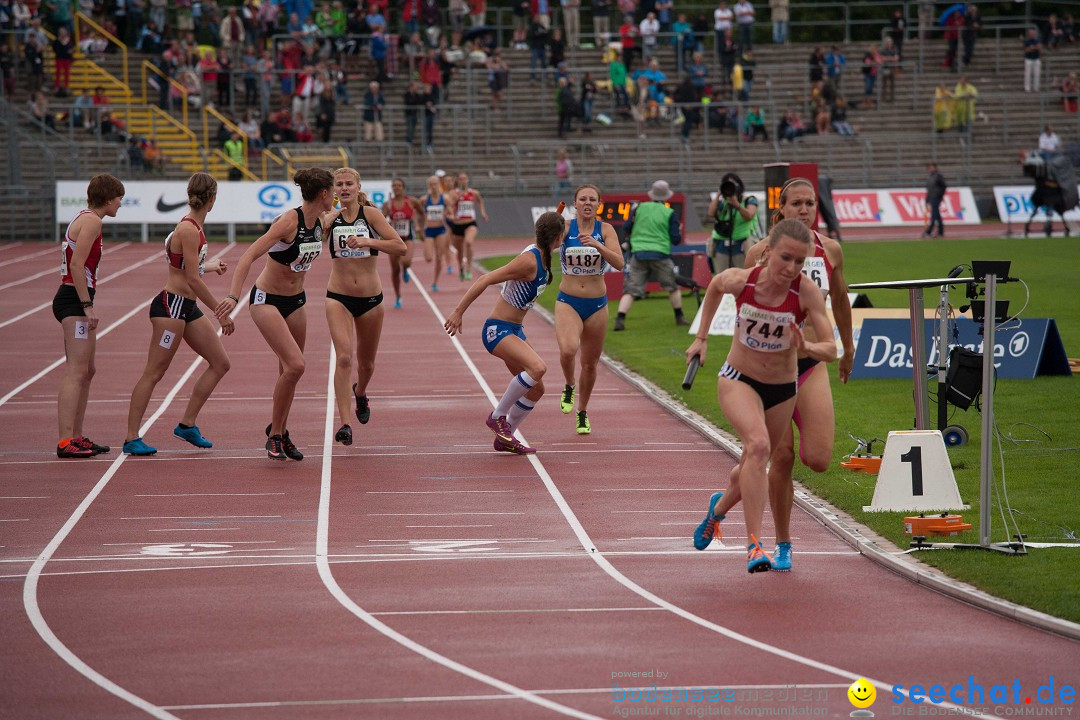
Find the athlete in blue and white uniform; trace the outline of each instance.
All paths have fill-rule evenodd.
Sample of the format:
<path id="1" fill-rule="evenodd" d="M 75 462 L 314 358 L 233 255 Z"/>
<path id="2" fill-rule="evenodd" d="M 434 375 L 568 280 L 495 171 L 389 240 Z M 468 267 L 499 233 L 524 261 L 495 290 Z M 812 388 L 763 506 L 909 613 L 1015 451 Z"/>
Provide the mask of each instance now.
<path id="1" fill-rule="evenodd" d="M 489 353 L 503 360 L 513 377 L 496 408 L 485 423 L 496 435 L 494 445 L 495 450 L 523 454 L 536 452 L 533 448 L 526 446 L 513 436 L 514 430 L 519 428 L 544 392 L 542 380 L 547 366 L 528 342 L 522 328 L 523 319 L 551 280 L 551 254 L 562 242 L 566 223 L 558 213 L 548 212 L 540 216 L 535 227 L 536 243 L 530 245 L 508 264 L 481 276 L 474 282 L 445 322 L 446 333 L 453 336 L 461 332 L 464 311 L 492 284 L 503 283 L 502 290 L 493 310 L 482 329 L 483 344 Z"/>
<path id="2" fill-rule="evenodd" d="M 252 263 L 265 253 L 269 258 L 250 292 L 250 316 L 277 357 L 280 373 L 274 388 L 272 418 L 267 430 L 266 448 L 269 458 L 302 460 L 303 456 L 288 435 L 287 422 L 297 384 L 304 371 L 303 351 L 306 337 L 306 317 L 304 284 L 307 272 L 321 252 L 323 236 L 322 215 L 333 207 L 333 176 L 322 168 L 309 168 L 296 172 L 294 182 L 301 187 L 302 205 L 279 216 L 264 235 L 254 242 L 238 261 L 229 296 L 218 305 L 216 314 L 219 319 L 230 313 L 237 303 Z"/>
<path id="3" fill-rule="evenodd" d="M 123 449 L 124 454 L 143 456 L 156 454 L 156 448 L 147 444 L 139 434 L 145 412 L 157 384 L 168 369 L 180 346 L 181 339 L 207 361 L 207 366 L 196 382 L 183 415 L 172 434 L 200 448 L 210 448 L 213 444 L 203 436 L 196 423 L 198 414 L 217 385 L 230 368 L 228 355 L 212 324 L 199 309 L 196 301 L 201 300 L 210 309 L 220 305 L 214 293 L 202 279 L 206 271 L 222 275 L 227 271 L 226 263 L 219 260 L 206 261 L 207 242 L 203 229 L 206 219 L 216 200 L 217 182 L 210 174 L 200 172 L 193 175 L 187 185 L 189 212 L 166 238 L 164 247 L 168 269 L 167 283 L 151 302 L 149 313 L 152 330 L 146 366 L 132 393 L 129 405 L 128 427 Z M 234 329 L 232 317 L 225 315 L 220 322 L 223 335 L 231 335 Z"/>
<path id="4" fill-rule="evenodd" d="M 442 190 L 440 178 L 433 175 L 427 179 L 428 193 L 420 200 L 424 210 L 423 240 L 425 261 L 434 262 L 434 271 L 431 291 L 438 291 L 438 280 L 442 270 L 442 265 L 449 252 L 449 239 L 445 220 L 446 216 L 446 202 Z"/>
<path id="5" fill-rule="evenodd" d="M 351 446 L 353 439 L 350 408 L 355 402 L 355 415 L 360 424 L 366 424 L 371 416 L 366 391 L 373 372 L 384 316 L 382 287 L 377 268 L 377 256 L 382 252 L 397 258 L 405 254 L 407 246 L 379 209 L 373 206 L 362 191 L 358 172 L 351 168 L 340 168 L 333 173 L 334 188 L 342 207 L 326 216 L 327 233 L 331 256 L 331 272 L 327 287 L 325 312 L 336 354 L 334 377 L 335 398 L 341 425 L 335 435 L 335 441 Z M 354 354 L 356 359 L 356 379 L 351 385 Z"/>
<path id="6" fill-rule="evenodd" d="M 560 400 L 560 408 L 563 413 L 571 413 L 577 407 L 575 415 L 576 433 L 581 434 L 592 432 L 587 409 L 596 377 L 596 367 L 603 349 L 609 318 L 606 284 L 602 275 L 610 268 L 621 272 L 625 262 L 614 227 L 596 218 L 600 202 L 600 191 L 595 185 L 585 184 L 576 189 L 574 196 L 576 218 L 571 222 L 561 249 L 562 278 L 555 308 L 555 325 L 565 383 Z M 576 366 L 580 354 L 580 375 Z"/>

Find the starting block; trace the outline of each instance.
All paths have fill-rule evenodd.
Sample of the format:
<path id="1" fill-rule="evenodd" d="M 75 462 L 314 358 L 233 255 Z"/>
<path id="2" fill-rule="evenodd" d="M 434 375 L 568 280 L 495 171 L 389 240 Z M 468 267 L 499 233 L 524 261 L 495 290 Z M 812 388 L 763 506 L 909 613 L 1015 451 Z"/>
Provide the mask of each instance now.
<path id="1" fill-rule="evenodd" d="M 866 440 L 857 437 L 849 432 L 849 434 L 858 444 L 856 451 L 850 454 L 847 460 L 839 463 L 841 467 L 857 472 L 863 472 L 869 474 L 875 474 L 879 472 L 882 461 L 882 456 L 873 454 L 872 450 L 874 442 L 882 442 L 877 438 Z"/>
<path id="2" fill-rule="evenodd" d="M 910 431 L 891 431 L 888 436 L 871 505 L 862 509 L 869 512 L 890 511 L 916 511 L 966 510 L 971 507 L 961 500 L 942 435 L 939 430 L 914 430 Z"/>
<path id="3" fill-rule="evenodd" d="M 971 529 L 973 525 L 963 522 L 961 515 L 942 513 L 937 515 L 928 516 L 924 514 L 904 518 L 905 535 L 917 535 L 925 537 L 931 535 L 954 536 Z"/>

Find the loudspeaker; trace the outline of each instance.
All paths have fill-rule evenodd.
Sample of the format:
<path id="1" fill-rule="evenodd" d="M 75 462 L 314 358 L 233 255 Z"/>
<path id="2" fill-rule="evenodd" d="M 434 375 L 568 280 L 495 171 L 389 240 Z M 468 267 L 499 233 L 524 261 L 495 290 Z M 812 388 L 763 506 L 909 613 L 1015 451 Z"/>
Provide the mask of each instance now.
<path id="1" fill-rule="evenodd" d="M 982 382 L 982 354 L 974 352 L 960 346 L 954 346 L 950 352 L 948 370 L 946 376 L 946 395 L 948 402 L 963 410 L 968 409 L 980 393 Z"/>

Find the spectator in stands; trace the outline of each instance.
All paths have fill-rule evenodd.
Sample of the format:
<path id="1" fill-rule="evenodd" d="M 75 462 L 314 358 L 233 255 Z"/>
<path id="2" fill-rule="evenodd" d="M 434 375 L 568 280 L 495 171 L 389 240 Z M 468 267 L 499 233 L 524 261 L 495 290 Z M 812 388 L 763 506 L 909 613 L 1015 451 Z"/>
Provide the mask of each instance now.
<path id="1" fill-rule="evenodd" d="M 957 54 L 961 29 L 964 25 L 965 19 L 964 13 L 960 12 L 953 12 L 949 16 L 945 23 L 946 29 L 944 34 L 947 44 L 947 49 L 946 54 L 943 60 L 943 67 L 950 68 L 956 68 Z"/>
<path id="2" fill-rule="evenodd" d="M 163 49 L 163 42 L 159 27 L 152 19 L 142 28 L 136 45 L 136 49 L 144 53 L 154 55 L 162 53 Z"/>
<path id="3" fill-rule="evenodd" d="M 15 69 L 18 62 L 10 44 L 5 42 L 0 45 L 0 73 L 2 73 L 3 90 L 2 94 L 6 97 L 10 97 L 14 95 L 16 87 L 15 74 Z"/>
<path id="4" fill-rule="evenodd" d="M 39 42 L 35 37 L 29 37 L 24 48 L 24 56 L 29 72 L 27 73 L 28 89 L 31 93 L 35 92 L 44 86 L 44 58 L 42 47 Z"/>
<path id="5" fill-rule="evenodd" d="M 627 69 L 621 57 L 615 55 L 609 65 L 609 78 L 611 85 L 617 111 L 623 114 L 627 114 L 630 109 L 630 103 L 626 88 L 627 78 Z"/>
<path id="6" fill-rule="evenodd" d="M 1056 13 L 1050 13 L 1048 17 L 1043 37 L 1043 43 L 1047 50 L 1056 50 L 1065 39 L 1065 33 L 1063 29 L 1062 24 Z"/>
<path id="7" fill-rule="evenodd" d="M 30 28 L 34 14 L 25 0 L 14 0 L 11 4 L 11 26 L 15 36 L 16 46 L 25 43 L 28 29 Z M 14 52 L 16 47 L 9 48 Z"/>
<path id="8" fill-rule="evenodd" d="M 729 36 L 728 31 L 733 31 L 735 15 L 733 10 L 728 7 L 726 0 L 720 0 L 718 7 L 714 10 L 713 17 L 713 27 L 715 38 L 715 46 L 719 48 L 723 47 L 725 38 Z"/>
<path id="9" fill-rule="evenodd" d="M 649 12 L 639 25 L 639 32 L 642 39 L 642 57 L 644 62 L 648 62 L 653 57 L 656 52 L 660 28 L 660 24 L 654 12 Z"/>
<path id="10" fill-rule="evenodd" d="M 926 204 L 929 209 L 929 224 L 921 237 L 925 238 L 932 237 L 935 225 L 938 229 L 938 237 L 944 237 L 944 230 L 943 221 L 940 210 L 940 206 L 944 198 L 947 186 L 944 176 L 938 171 L 936 164 L 931 162 L 928 166 L 928 176 L 926 186 Z"/>
<path id="11" fill-rule="evenodd" d="M 822 97 L 817 99 L 814 114 L 815 133 L 819 135 L 826 135 L 830 132 L 831 116 L 829 106 Z"/>
<path id="12" fill-rule="evenodd" d="M 232 81 L 233 65 L 231 55 L 223 47 L 219 47 L 216 52 L 217 74 L 216 82 L 217 98 L 217 103 L 219 107 L 231 107 L 232 103 Z"/>
<path id="13" fill-rule="evenodd" d="M 363 136 L 365 142 L 382 142 L 384 138 L 382 116 L 385 100 L 381 90 L 381 84 L 377 81 L 371 81 L 362 101 L 364 105 L 363 114 Z"/>
<path id="14" fill-rule="evenodd" d="M 770 14 L 772 23 L 773 39 L 774 44 L 786 44 L 788 40 L 788 31 L 790 16 L 789 0 L 769 0 Z"/>
<path id="15" fill-rule="evenodd" d="M 230 6 L 219 28 L 220 47 L 234 65 L 238 65 L 245 45 L 246 33 L 243 22 L 238 12 L 238 7 Z"/>
<path id="16" fill-rule="evenodd" d="M 896 75 L 899 70 L 899 56 L 891 37 L 886 37 L 880 52 L 881 62 L 880 68 L 882 101 L 891 103 L 895 101 L 895 85 Z"/>
<path id="17" fill-rule="evenodd" d="M 970 64 L 972 60 L 978 32 L 981 27 L 981 20 L 978 13 L 978 7 L 973 3 L 969 3 L 966 8 L 964 15 L 964 20 L 961 32 L 961 39 L 963 50 L 962 61 L 962 65 L 966 67 Z"/>
<path id="18" fill-rule="evenodd" d="M 86 56 L 93 56 L 94 60 L 100 63 L 103 59 L 109 43 L 102 35 L 96 32 L 92 32 L 81 40 L 78 46 L 80 51 Z"/>
<path id="19" fill-rule="evenodd" d="M 566 42 L 561 29 L 557 27 L 551 31 L 550 38 L 548 42 L 549 50 L 549 65 L 556 68 L 566 61 Z"/>
<path id="20" fill-rule="evenodd" d="M 720 78 L 721 85 L 726 86 L 730 85 L 732 76 L 738 57 L 738 46 L 734 38 L 732 29 L 728 28 L 722 35 L 718 52 L 721 67 Z"/>
<path id="21" fill-rule="evenodd" d="M 255 105 L 258 101 L 258 57 L 255 52 L 255 48 L 251 45 L 246 45 L 240 64 L 244 86 L 244 104 L 245 108 Z"/>
<path id="22" fill-rule="evenodd" d="M 83 88 L 79 96 L 75 99 L 71 116 L 71 123 L 73 128 L 77 128 L 90 129 L 95 123 L 95 114 L 93 99 L 88 89 Z"/>
<path id="23" fill-rule="evenodd" d="M 509 67 L 502 55 L 501 49 L 497 48 L 488 59 L 486 65 L 488 73 L 488 83 L 491 94 L 491 105 L 492 111 L 496 109 L 509 82 Z"/>
<path id="24" fill-rule="evenodd" d="M 433 150 L 434 144 L 434 124 L 437 114 L 437 96 L 434 88 L 429 84 L 425 83 L 424 88 L 423 100 L 424 110 L 423 141 L 425 148 L 429 152 Z"/>
<path id="25" fill-rule="evenodd" d="M 421 62 L 419 68 L 419 79 L 421 83 L 431 86 L 430 90 L 434 97 L 434 101 L 437 105 L 440 99 L 441 71 L 439 60 L 438 51 L 434 48 L 428 48 L 427 55 Z"/>
<path id="26" fill-rule="evenodd" d="M 611 0 L 592 0 L 592 12 L 593 26 L 595 34 L 595 41 L 598 48 L 606 48 L 610 40 L 610 26 Z"/>
<path id="27" fill-rule="evenodd" d="M 424 96 L 418 83 L 414 80 L 409 82 L 403 96 L 404 114 L 406 127 L 405 141 L 411 146 L 415 143 L 416 129 L 419 123 L 421 113 L 424 103 Z"/>
<path id="28" fill-rule="evenodd" d="M 903 55 L 903 46 L 906 34 L 906 22 L 903 9 L 898 8 L 894 10 L 893 14 L 890 20 L 889 38 L 891 37 L 898 54 L 898 58 L 902 59 Z"/>
<path id="29" fill-rule="evenodd" d="M 244 145 L 240 134 L 233 131 L 223 145 L 224 154 L 232 161 L 229 167 L 228 178 L 231 181 L 238 181 L 243 179 L 243 171 L 239 168 L 246 164 L 246 160 L 244 152 Z"/>
<path id="30" fill-rule="evenodd" d="M 270 111 L 270 102 L 272 91 L 272 84 L 274 77 L 274 70 L 273 61 L 268 50 L 264 50 L 261 55 L 256 65 L 259 83 L 259 99 L 261 116 L 265 118 L 269 117 Z"/>
<path id="31" fill-rule="evenodd" d="M 55 39 L 52 44 L 55 66 L 55 77 L 54 88 L 58 97 L 67 97 L 70 84 L 71 68 L 74 60 L 75 44 L 66 26 L 65 26 L 60 28 Z"/>
<path id="32" fill-rule="evenodd" d="M 654 0 L 652 11 L 655 12 L 656 17 L 660 25 L 661 32 L 671 32 L 674 6 L 673 0 Z M 647 16 L 649 11 L 648 7 L 643 8 Z"/>
<path id="33" fill-rule="evenodd" d="M 944 83 L 940 83 L 935 90 L 934 99 L 933 119 L 935 131 L 939 133 L 952 128 L 955 124 L 955 107 L 954 96 Z"/>
<path id="34" fill-rule="evenodd" d="M 638 34 L 638 28 L 634 22 L 633 15 L 627 14 L 623 16 L 623 22 L 619 28 L 620 41 L 622 50 L 622 58 L 627 72 L 631 71 L 633 67 L 633 63 L 636 52 L 636 38 Z"/>
<path id="35" fill-rule="evenodd" d="M 41 91 L 36 91 L 32 96 L 28 102 L 30 111 L 36 123 L 53 130 L 56 130 L 54 117 L 49 107 L 49 103 L 45 93 Z"/>
<path id="36" fill-rule="evenodd" d="M 316 115 L 316 127 L 320 132 L 321 143 L 330 143 L 331 130 L 336 120 L 336 105 L 333 87 L 328 85 L 320 93 L 318 99 L 318 105 Z"/>
<path id="37" fill-rule="evenodd" d="M 306 116 L 309 114 L 312 102 L 317 96 L 315 89 L 316 76 L 314 67 L 310 64 L 304 66 L 302 72 L 296 76 L 296 88 L 292 100 L 292 116 L 302 115 Z"/>
<path id="38" fill-rule="evenodd" d="M 247 138 L 249 150 L 254 153 L 260 152 L 265 146 L 261 135 L 261 131 L 258 123 L 250 110 L 246 110 L 241 119 L 237 124 L 240 129 Z"/>
<path id="39" fill-rule="evenodd" d="M 799 115 L 797 110 L 791 109 L 786 112 L 778 127 L 778 135 L 783 139 L 792 142 L 796 139 L 805 135 L 807 131 L 803 122 Z"/>
<path id="40" fill-rule="evenodd" d="M 1073 114 L 1077 113 L 1078 109 L 1078 94 L 1080 94 L 1080 83 L 1078 80 L 1076 72 L 1071 72 L 1062 80 L 1061 89 L 1063 108 L 1066 113 Z"/>
<path id="41" fill-rule="evenodd" d="M 1062 29 L 1064 36 L 1064 40 L 1069 43 L 1077 41 L 1077 31 L 1074 19 L 1072 13 L 1065 13 L 1062 20 Z"/>
<path id="42" fill-rule="evenodd" d="M 541 21 L 537 14 L 530 24 L 527 32 L 528 44 L 531 52 L 530 61 L 530 78 L 533 83 L 538 80 L 536 72 L 538 66 L 540 69 L 540 80 L 543 80 L 547 64 L 547 49 L 549 37 L 548 29 Z"/>
<path id="43" fill-rule="evenodd" d="M 562 9 L 562 19 L 566 34 L 566 39 L 570 48 L 580 48 L 580 0 L 560 0 L 560 4 Z"/>
<path id="44" fill-rule="evenodd" d="M 682 242 L 682 235 L 678 216 L 665 204 L 674 194 L 666 181 L 660 180 L 654 182 L 648 194 L 650 200 L 637 205 L 632 209 L 624 227 L 631 246 L 631 257 L 624 294 L 620 300 L 614 330 L 622 332 L 625 328 L 625 319 L 635 300 L 644 298 L 646 285 L 650 280 L 659 282 L 663 290 L 667 291 L 675 316 L 675 325 L 680 326 L 690 326 L 689 322 L 683 317 L 681 293 L 675 280 L 675 268 L 671 258 L 671 247 Z"/>
<path id="45" fill-rule="evenodd" d="M 740 64 L 742 69 L 743 85 L 741 90 L 738 95 L 738 99 L 743 102 L 748 102 L 752 91 L 756 61 L 753 56 L 753 49 L 747 49 L 742 56 Z"/>
<path id="46" fill-rule="evenodd" d="M 956 123 L 961 132 L 966 131 L 975 118 L 975 102 L 979 92 L 969 81 L 966 76 L 961 76 L 954 88 L 953 93 Z"/>
<path id="47" fill-rule="evenodd" d="M 553 169 L 555 181 L 553 184 L 553 199 L 557 201 L 561 199 L 565 200 L 565 197 L 572 192 L 574 186 L 573 177 L 573 163 L 568 157 L 567 152 L 565 148 L 561 148 L 557 151 L 555 164 Z"/>
<path id="48" fill-rule="evenodd" d="M 766 141 L 768 141 L 768 135 L 766 127 L 764 112 L 760 109 L 760 106 L 754 105 L 750 109 L 746 116 L 745 123 L 745 133 L 747 141 L 752 141 L 760 135 Z"/>
<path id="49" fill-rule="evenodd" d="M 299 143 L 309 143 L 313 141 L 314 135 L 306 119 L 306 115 L 300 114 L 294 118 L 293 128 L 295 135 L 295 141 Z"/>
<path id="50" fill-rule="evenodd" d="M 1040 85 L 1041 63 L 1041 51 L 1043 47 L 1038 36 L 1038 30 L 1034 28 L 1028 28 L 1026 35 L 1022 37 L 1024 58 L 1024 91 L 1027 93 L 1039 91 Z"/>
<path id="51" fill-rule="evenodd" d="M 578 114 L 577 102 L 574 96 L 574 89 L 569 77 L 560 77 L 557 82 L 555 97 L 558 119 L 557 135 L 560 139 L 564 138 L 566 133 L 572 131 L 572 118 Z"/>
<path id="52" fill-rule="evenodd" d="M 705 64 L 702 52 L 694 52 L 688 67 L 688 74 L 692 84 L 696 91 L 698 100 L 706 95 L 709 75 L 709 70 L 707 65 Z"/>
<path id="53" fill-rule="evenodd" d="M 389 47 L 383 30 L 381 27 L 372 32 L 370 39 L 370 51 L 375 70 L 374 77 L 376 81 L 382 83 L 391 79 L 387 71 L 387 60 L 389 51 Z"/>
<path id="54" fill-rule="evenodd" d="M 202 92 L 202 85 L 193 69 L 189 66 L 184 66 L 179 70 L 175 79 L 180 87 L 170 84 L 169 91 L 174 109 L 180 109 L 185 95 L 189 105 L 196 108 L 201 107 L 203 99 Z"/>
<path id="55" fill-rule="evenodd" d="M 843 137 L 851 137 L 856 134 L 849 122 L 847 118 L 847 103 L 844 97 L 840 96 L 837 99 L 830 112 L 830 124 L 837 134 Z"/>
<path id="56" fill-rule="evenodd" d="M 701 121 L 701 112 L 700 93 L 689 77 L 684 77 L 673 93 L 673 100 L 678 105 L 676 120 L 677 125 L 681 115 L 681 125 L 680 132 L 682 141 L 688 143 L 690 134 Z"/>
<path id="57" fill-rule="evenodd" d="M 825 63 L 828 81 L 837 92 L 843 92 L 843 83 L 844 71 L 846 67 L 846 57 L 837 45 L 832 45 L 829 53 L 825 57 Z"/>
<path id="58" fill-rule="evenodd" d="M 736 4 L 734 9 L 737 28 L 738 28 L 738 40 L 740 52 L 744 53 L 753 47 L 753 29 L 756 12 L 753 5 L 747 0 L 740 0 Z"/>
<path id="59" fill-rule="evenodd" d="M 582 122 L 582 131 L 590 134 L 592 130 L 591 125 L 593 118 L 597 85 L 590 72 L 585 72 L 580 83 L 580 98 L 579 103 L 580 115 Z"/>
<path id="60" fill-rule="evenodd" d="M 874 98 L 875 84 L 882 65 L 882 58 L 876 47 L 871 45 L 864 54 L 862 64 L 862 71 L 864 78 L 864 92 L 863 107 L 872 107 L 876 104 Z"/>
<path id="61" fill-rule="evenodd" d="M 680 13 L 672 27 L 672 43 L 676 48 L 677 71 L 681 73 L 689 67 L 696 47 L 696 41 L 692 27 L 684 13 Z"/>
<path id="62" fill-rule="evenodd" d="M 826 62 L 826 56 L 821 46 L 815 46 L 808 59 L 809 81 L 812 85 L 822 80 L 824 76 L 824 70 Z"/>
<path id="63" fill-rule="evenodd" d="M 1049 159 L 1060 153 L 1061 142 L 1059 137 L 1053 129 L 1051 125 L 1047 124 L 1038 139 L 1038 148 L 1040 153 L 1044 159 Z"/>
<path id="64" fill-rule="evenodd" d="M 632 106 L 631 113 L 636 125 L 636 129 L 639 139 L 644 139 L 647 137 L 645 133 L 645 125 L 652 117 L 651 111 L 649 103 L 650 85 L 649 79 L 644 74 L 637 77 L 635 86 L 636 90 L 635 98 Z"/>
<path id="65" fill-rule="evenodd" d="M 259 29 L 260 39 L 269 38 L 277 32 L 278 23 L 281 9 L 280 5 L 274 2 L 264 2 L 260 3 L 256 19 Z M 160 0 L 151 0 L 152 4 Z"/>

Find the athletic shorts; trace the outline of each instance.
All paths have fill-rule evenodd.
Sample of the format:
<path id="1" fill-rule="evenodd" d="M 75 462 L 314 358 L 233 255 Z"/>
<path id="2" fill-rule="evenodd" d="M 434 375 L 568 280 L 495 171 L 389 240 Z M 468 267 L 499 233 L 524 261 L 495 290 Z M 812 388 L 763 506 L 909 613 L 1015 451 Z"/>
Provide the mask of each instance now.
<path id="1" fill-rule="evenodd" d="M 327 290 L 326 297 L 342 304 L 351 314 L 354 318 L 358 318 L 375 308 L 383 302 L 383 294 L 381 293 L 375 296 L 363 297 L 351 296 L 334 292 Z"/>
<path id="2" fill-rule="evenodd" d="M 261 305 L 267 305 L 275 307 L 281 314 L 283 318 L 286 318 L 294 312 L 304 306 L 306 299 L 306 293 L 303 291 L 295 295 L 289 296 L 269 294 L 253 286 L 250 293 L 250 303 L 252 306 Z"/>
<path id="3" fill-rule="evenodd" d="M 523 331 L 522 325 L 518 323 L 514 323 L 506 321 L 489 318 L 485 322 L 482 329 L 482 338 L 484 346 L 489 353 L 492 353 L 501 340 L 511 335 L 519 337 L 523 340 L 526 340 L 526 336 Z"/>
<path id="4" fill-rule="evenodd" d="M 450 229 L 451 234 L 463 237 L 467 228 L 477 226 L 476 220 L 472 220 L 465 223 L 460 224 L 449 222 L 447 223 Z"/>
<path id="5" fill-rule="evenodd" d="M 179 319 L 189 323 L 204 316 L 194 299 L 189 299 L 163 290 L 154 297 L 150 304 L 149 311 L 149 318 L 157 317 Z"/>
<path id="6" fill-rule="evenodd" d="M 642 260 L 632 256 L 627 272 L 624 292 L 639 300 L 644 298 L 646 294 L 645 288 L 649 281 L 655 281 L 659 283 L 662 289 L 670 293 L 679 289 L 675 279 L 675 271 L 674 264 L 670 257 L 653 260 Z"/>
<path id="7" fill-rule="evenodd" d="M 820 361 L 810 357 L 798 358 L 797 365 L 797 375 L 798 373 L 797 383 L 800 387 L 806 380 L 809 376 L 810 372 L 818 365 Z"/>
<path id="8" fill-rule="evenodd" d="M 569 295 L 560 291 L 557 296 L 556 301 L 565 303 L 575 310 L 583 322 L 596 313 L 608 306 L 608 301 L 606 295 L 595 298 L 585 298 Z"/>
<path id="9" fill-rule="evenodd" d="M 725 362 L 719 372 L 718 377 L 739 381 L 749 385 L 759 396 L 763 402 L 763 406 L 766 411 L 775 406 L 783 403 L 797 395 L 797 383 L 793 381 L 786 383 L 773 384 L 761 382 L 749 377 L 735 369 Z"/>
<path id="10" fill-rule="evenodd" d="M 85 317 L 86 314 L 74 285 L 62 284 L 54 296 L 52 308 L 54 316 L 58 322 L 62 322 L 66 317 Z M 97 290 L 88 287 L 90 300 L 94 299 Z"/>
<path id="11" fill-rule="evenodd" d="M 433 226 L 424 228 L 424 237 L 426 238 L 435 239 L 446 232 L 446 226 Z"/>

